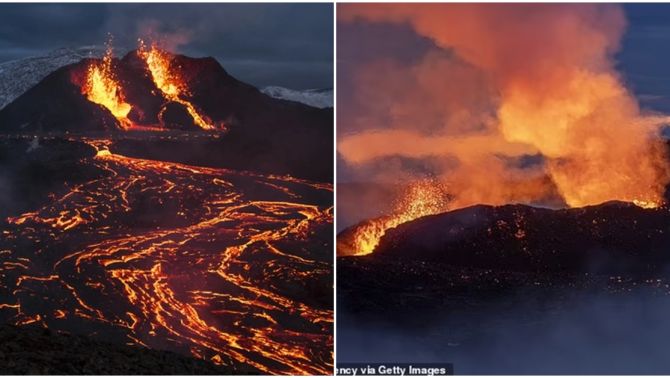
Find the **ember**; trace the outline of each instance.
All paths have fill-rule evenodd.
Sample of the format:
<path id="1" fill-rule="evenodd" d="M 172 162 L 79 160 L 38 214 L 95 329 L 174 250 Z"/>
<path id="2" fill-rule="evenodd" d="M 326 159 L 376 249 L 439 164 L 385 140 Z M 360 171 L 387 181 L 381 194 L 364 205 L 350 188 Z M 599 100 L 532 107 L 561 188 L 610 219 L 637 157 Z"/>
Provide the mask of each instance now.
<path id="1" fill-rule="evenodd" d="M 423 216 L 435 214 L 447 211 L 449 203 L 449 196 L 447 190 L 441 185 L 433 180 L 427 179 L 415 183 L 408 187 L 404 194 L 396 204 L 395 209 L 392 215 L 370 220 L 361 224 L 356 231 L 351 251 L 355 255 L 364 255 L 372 253 L 386 231 L 401 224 Z M 350 254 L 343 251 L 339 252 L 342 254 Z"/>

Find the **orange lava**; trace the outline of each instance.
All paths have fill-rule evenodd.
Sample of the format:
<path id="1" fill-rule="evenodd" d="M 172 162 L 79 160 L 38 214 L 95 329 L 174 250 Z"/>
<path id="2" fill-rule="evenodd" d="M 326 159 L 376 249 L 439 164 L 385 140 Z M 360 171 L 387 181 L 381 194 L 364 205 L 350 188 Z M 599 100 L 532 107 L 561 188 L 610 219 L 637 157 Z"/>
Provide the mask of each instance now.
<path id="1" fill-rule="evenodd" d="M 87 98 L 90 101 L 103 106 L 109 110 L 115 118 L 119 121 L 119 125 L 124 129 L 132 128 L 132 122 L 127 118 L 132 106 L 125 101 L 120 85 L 112 69 L 113 53 L 111 43 L 108 42 L 107 49 L 102 61 L 96 61 L 90 64 L 88 68 L 85 81 L 82 87 L 82 92 Z"/>
<path id="2" fill-rule="evenodd" d="M 670 181 L 670 160 L 662 131 L 670 121 L 670 116 L 644 110 L 618 70 L 615 57 L 626 29 L 625 10 L 617 4 L 516 4 L 509 6 L 474 4 L 387 4 L 379 7 L 366 4 L 349 4 L 338 10 L 338 23 L 357 21 L 395 23 L 412 28 L 416 34 L 431 40 L 437 48 L 451 52 L 447 58 L 441 53 L 425 53 L 410 65 L 377 60 L 361 65 L 355 74 L 353 96 L 362 95 L 368 103 L 381 102 L 387 106 L 354 107 L 348 118 L 353 123 L 348 133 L 340 133 L 337 150 L 350 168 L 366 172 L 381 159 L 402 157 L 418 161 L 448 161 L 430 172 L 449 185 L 452 209 L 479 204 L 497 205 L 527 203 L 551 206 L 582 207 L 612 201 L 626 201 L 644 208 L 657 208 L 664 204 L 666 186 Z M 369 253 L 385 230 L 414 217 L 393 215 L 361 223 L 360 253 Z M 377 168 L 372 174 L 387 181 L 415 174 L 410 170 Z M 372 87 L 379 97 L 370 99 Z"/>
<path id="3" fill-rule="evenodd" d="M 372 253 L 387 230 L 395 227 L 401 224 L 424 216 L 441 213 L 449 210 L 449 198 L 446 188 L 432 180 L 424 180 L 411 184 L 396 204 L 394 212 L 390 216 L 386 216 L 370 220 L 360 225 L 356 231 L 353 243 L 353 255 L 366 255 Z"/>
<path id="4" fill-rule="evenodd" d="M 109 140 L 85 140 L 98 151 L 89 163 L 106 172 L 104 176 L 74 187 L 42 208 L 8 219 L 9 225 L 0 244 L 6 266 L 0 271 L 0 298 L 15 297 L 15 302 L 0 304 L 0 314 L 17 324 L 40 323 L 54 329 L 94 329 L 96 334 L 118 335 L 126 343 L 182 352 L 220 364 L 242 363 L 272 374 L 324 375 L 332 372 L 333 308 L 296 294 L 332 281 L 332 258 L 329 245 L 332 235 L 333 206 L 324 206 L 332 194 L 332 186 L 281 176 L 270 176 L 127 157 L 111 153 Z"/>
<path id="5" fill-rule="evenodd" d="M 224 130 L 223 125 L 217 125 L 205 115 L 200 113 L 191 102 L 184 98 L 190 95 L 189 91 L 178 70 L 172 63 L 172 56 L 167 52 L 160 49 L 154 44 L 149 47 L 140 39 L 138 51 L 141 57 L 145 61 L 153 81 L 157 88 L 164 94 L 167 99 L 178 103 L 184 106 L 194 121 L 196 125 L 204 130 Z"/>

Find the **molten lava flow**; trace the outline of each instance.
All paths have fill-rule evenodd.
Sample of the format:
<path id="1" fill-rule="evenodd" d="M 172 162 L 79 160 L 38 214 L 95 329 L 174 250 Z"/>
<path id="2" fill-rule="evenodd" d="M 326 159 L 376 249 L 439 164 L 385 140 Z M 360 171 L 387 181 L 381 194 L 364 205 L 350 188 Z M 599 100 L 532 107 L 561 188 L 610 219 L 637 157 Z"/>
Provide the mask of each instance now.
<path id="1" fill-rule="evenodd" d="M 131 109 L 131 105 L 125 102 L 121 88 L 112 69 L 113 55 L 113 51 L 110 43 L 108 43 L 106 53 L 101 61 L 92 62 L 88 68 L 84 84 L 82 87 L 82 92 L 87 98 L 90 101 L 103 106 L 108 109 L 117 120 L 123 129 L 127 129 L 131 127 L 132 123 L 127 117 Z"/>
<path id="2" fill-rule="evenodd" d="M 372 253 L 382 237 L 388 229 L 393 228 L 403 223 L 425 216 L 441 213 L 449 210 L 449 196 L 443 186 L 433 180 L 424 180 L 413 183 L 409 186 L 396 204 L 394 212 L 390 215 L 367 221 L 356 228 L 352 247 L 354 255 L 364 255 Z"/>
<path id="3" fill-rule="evenodd" d="M 195 108 L 193 104 L 183 97 L 190 95 L 189 91 L 179 72 L 173 66 L 170 54 L 160 49 L 154 44 L 148 48 L 141 39 L 139 42 L 139 53 L 141 57 L 145 61 L 154 83 L 159 90 L 164 94 L 167 99 L 178 103 L 184 106 L 194 121 L 196 125 L 205 130 L 211 130 L 222 129 L 223 127 L 215 125 L 207 116 L 203 115 Z"/>
<path id="4" fill-rule="evenodd" d="M 97 154 L 84 162 L 104 174 L 54 197 L 53 201 L 38 209 L 7 220 L 0 242 L 0 320 L 17 324 L 41 323 L 51 329 L 86 330 L 115 341 L 179 352 L 233 367 L 248 366 L 272 374 L 317 375 L 332 373 L 333 315 L 331 304 L 314 297 L 314 289 L 332 287 L 332 185 L 296 179 L 126 157 L 110 152 L 111 140 L 82 140 L 97 150 Z"/>

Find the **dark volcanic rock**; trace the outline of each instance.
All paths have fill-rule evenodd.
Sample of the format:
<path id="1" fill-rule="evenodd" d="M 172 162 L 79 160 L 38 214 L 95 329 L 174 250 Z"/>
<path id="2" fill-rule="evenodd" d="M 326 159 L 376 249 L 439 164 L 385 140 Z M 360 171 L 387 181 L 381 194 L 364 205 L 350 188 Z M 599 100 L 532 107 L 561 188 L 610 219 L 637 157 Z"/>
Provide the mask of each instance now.
<path id="1" fill-rule="evenodd" d="M 457 374 L 622 374 L 668 374 L 670 365 L 662 351 L 669 333 L 666 314 L 670 305 L 669 282 L 665 277 L 643 278 L 559 272 L 541 273 L 458 267 L 440 263 L 391 259 L 372 256 L 342 257 L 337 260 L 338 288 L 338 325 L 337 340 L 339 361 L 393 361 L 399 358 L 419 362 L 450 361 Z"/>
<path id="2" fill-rule="evenodd" d="M 163 107 L 167 102 L 159 89 L 155 86 L 143 60 L 140 59 L 136 51 L 131 51 L 122 58 L 119 62 L 117 72 L 117 76 L 124 93 L 127 102 L 133 105 L 132 109 L 128 117 L 134 122 L 140 125 L 156 125 L 160 123 L 159 115 Z M 165 121 L 172 123 L 172 119 L 166 117 Z M 192 119 L 188 121 L 192 124 Z"/>
<path id="3" fill-rule="evenodd" d="M 165 153 L 173 158 L 166 160 L 285 174 L 331 182 L 333 175 L 333 136 L 332 132 L 333 110 L 314 108 L 300 103 L 271 98 L 254 87 L 233 78 L 214 58 L 191 58 L 175 54 L 172 67 L 178 67 L 189 91 L 183 98 L 191 102 L 198 111 L 217 125 L 225 125 L 227 134 L 207 147 L 205 151 L 193 149 L 191 145 L 183 146 L 165 145 L 154 149 L 141 146 L 128 155 L 152 159 L 165 159 Z M 80 86 L 91 60 L 85 59 L 78 63 L 63 67 L 51 74 L 0 111 L 0 134 L 22 134 L 40 132 L 59 133 L 70 132 L 83 133 L 121 131 L 119 123 L 108 110 L 87 100 L 81 92 Z M 169 129 L 200 131 L 182 105 L 171 103 L 156 87 L 142 61 L 134 50 L 120 60 L 112 61 L 126 101 L 132 105 L 128 118 L 140 126 L 162 126 Z"/>
<path id="4" fill-rule="evenodd" d="M 670 261 L 670 211 L 665 207 L 657 209 L 643 209 L 632 204 L 617 202 L 611 202 L 600 205 L 581 208 L 556 210 L 537 208 L 521 205 L 493 206 L 476 206 L 418 219 L 387 231 L 374 253 L 378 257 L 398 259 L 412 259 L 424 261 L 436 261 L 457 266 L 522 271 L 553 272 L 588 272 L 612 274 L 663 272 Z"/>
<path id="5" fill-rule="evenodd" d="M 338 301 L 342 309 L 359 316 L 382 319 L 404 324 L 414 321 L 417 326 L 425 325 L 427 320 L 442 319 L 442 315 L 456 313 L 487 313 L 490 306 L 512 308 L 524 305 L 538 305 L 534 301 L 558 303 L 577 295 L 597 294 L 613 298 L 632 297 L 642 293 L 666 298 L 670 292 L 670 280 L 661 275 L 650 278 L 636 278 L 628 276 L 562 272 L 517 272 L 504 269 L 488 269 L 461 267 L 437 262 L 398 260 L 369 255 L 360 257 L 341 257 L 337 259 L 338 275 Z M 406 313 L 413 314 L 410 321 Z M 433 311 L 440 309 L 439 315 Z"/>
<path id="6" fill-rule="evenodd" d="M 22 374 L 39 375 L 78 375 L 82 374 L 93 375 L 210 375 L 259 374 L 254 368 L 245 365 L 235 366 L 218 366 L 206 361 L 182 356 L 171 352 L 152 350 L 145 348 L 111 344 L 93 340 L 86 337 L 54 332 L 45 328 L 30 326 L 19 327 L 8 325 L 0 326 L 0 373 L 14 375 Z"/>
<path id="7" fill-rule="evenodd" d="M 159 114 L 162 124 L 166 128 L 170 129 L 191 130 L 198 130 L 198 126 L 194 123 L 193 119 L 184 106 L 175 102 L 167 102 Z"/>
<path id="8" fill-rule="evenodd" d="M 666 373 L 670 367 L 665 356 L 653 352 L 662 348 L 669 333 L 665 314 L 670 305 L 669 237 L 670 213 L 669 208 L 643 209 L 628 203 L 613 202 L 584 208 L 555 210 L 518 205 L 499 206 L 477 206 L 417 219 L 387 231 L 371 255 L 341 257 L 337 259 L 338 358 L 345 361 L 396 360 L 401 357 L 423 362 L 450 361 L 458 374 L 577 374 Z M 338 243 L 350 244 L 355 226 L 338 234 Z"/>
<path id="9" fill-rule="evenodd" d="M 49 195 L 58 194 L 69 191 L 72 186 L 110 174 L 101 170 L 96 166 L 85 163 L 85 159 L 94 156 L 96 152 L 92 147 L 82 142 L 58 138 L 43 138 L 39 139 L 23 138 L 1 138 L 0 146 L 0 220 L 4 221 L 7 216 L 15 216 L 27 211 L 34 209 L 49 200 Z"/>
<path id="10" fill-rule="evenodd" d="M 50 74 L 37 84 L 0 111 L 0 129 L 2 133 L 57 132 L 70 131 L 68 132 L 106 131 L 118 129 L 118 122 L 108 110 L 101 106 L 89 101 L 82 95 L 81 88 L 74 83 L 82 80 L 90 60 L 85 59 L 78 63 L 62 67 Z"/>

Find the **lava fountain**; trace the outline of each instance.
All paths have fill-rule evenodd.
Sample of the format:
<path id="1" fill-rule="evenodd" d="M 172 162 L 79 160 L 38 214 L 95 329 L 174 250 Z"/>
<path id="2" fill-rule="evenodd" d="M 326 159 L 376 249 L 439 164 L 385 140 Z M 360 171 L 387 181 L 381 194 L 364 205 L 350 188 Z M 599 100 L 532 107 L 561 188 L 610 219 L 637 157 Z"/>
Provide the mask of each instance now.
<path id="1" fill-rule="evenodd" d="M 125 100 L 119 83 L 113 70 L 113 51 L 111 41 L 108 41 L 105 54 L 101 61 L 95 61 L 90 64 L 87 70 L 85 80 L 82 88 L 82 93 L 90 101 L 103 106 L 110 111 L 115 118 L 119 121 L 119 125 L 124 129 L 128 129 L 132 126 L 132 122 L 128 119 L 128 115 L 132 107 Z"/>
<path id="2" fill-rule="evenodd" d="M 197 126 L 205 130 L 220 130 L 225 128 L 221 125 L 217 125 L 205 115 L 200 113 L 192 103 L 184 98 L 190 95 L 186 84 L 176 68 L 173 65 L 173 61 L 171 55 L 167 52 L 158 48 L 156 44 L 152 43 L 150 47 L 147 47 L 143 40 L 139 40 L 139 47 L 138 52 L 140 57 L 145 61 L 153 81 L 156 86 L 164 95 L 168 99 L 183 105 L 191 116 Z"/>
<path id="3" fill-rule="evenodd" d="M 395 208 L 391 215 L 370 220 L 363 223 L 356 229 L 351 250 L 354 255 L 366 255 L 372 253 L 382 237 L 388 229 L 393 228 L 403 223 L 425 216 L 441 213 L 449 210 L 450 197 L 446 187 L 432 179 L 425 179 L 414 183 L 405 189 L 403 194 L 395 204 Z"/>

